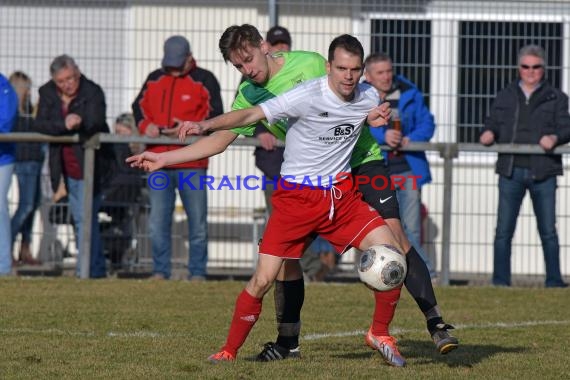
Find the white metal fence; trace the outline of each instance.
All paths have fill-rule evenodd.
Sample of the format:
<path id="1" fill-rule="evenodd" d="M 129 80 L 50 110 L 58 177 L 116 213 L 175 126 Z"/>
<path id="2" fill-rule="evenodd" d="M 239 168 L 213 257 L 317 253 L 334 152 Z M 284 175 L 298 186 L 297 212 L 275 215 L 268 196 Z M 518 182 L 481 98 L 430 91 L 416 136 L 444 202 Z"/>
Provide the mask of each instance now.
<path id="1" fill-rule="evenodd" d="M 232 24 L 252 23 L 263 33 L 275 22 L 288 28 L 293 36 L 293 49 L 317 51 L 325 56 L 330 40 L 340 33 L 350 33 L 359 37 L 368 52 L 383 50 L 394 56 L 396 70 L 414 81 L 424 93 L 437 124 L 435 143 L 472 143 L 495 93 L 516 76 L 516 52 L 520 46 L 531 42 L 543 45 L 547 50 L 548 79 L 568 94 L 570 87 L 570 3 L 566 1 L 354 1 L 350 2 L 318 0 L 294 1 L 248 1 L 54 0 L 0 0 L 0 71 L 7 75 L 16 70 L 23 70 L 33 78 L 34 101 L 37 101 L 37 88 L 49 79 L 48 64 L 57 55 L 67 53 L 75 58 L 84 74 L 102 86 L 107 98 L 109 123 L 118 114 L 128 110 L 146 75 L 159 65 L 163 40 L 173 34 L 187 35 L 199 65 L 212 71 L 221 83 L 225 108 L 229 109 L 241 76 L 236 70 L 223 62 L 217 47 L 218 38 L 226 27 Z M 454 171 L 449 236 L 449 268 L 452 274 L 466 272 L 487 276 L 492 268 L 492 243 L 496 218 L 497 177 L 493 174 L 494 153 L 462 152 L 453 162 Z M 530 201 L 525 199 L 513 245 L 513 272 L 521 274 L 543 274 L 542 254 Z M 431 226 L 439 232 L 427 242 L 435 248 L 440 271 L 444 207 L 443 188 L 444 177 L 443 162 L 436 151 L 429 154 L 435 181 L 423 189 L 423 200 L 430 212 Z M 232 210 L 252 210 L 264 207 L 261 193 L 237 192 L 210 192 L 211 220 L 236 213 Z M 256 173 L 250 148 L 232 148 L 232 152 L 213 158 L 210 171 L 216 175 L 231 173 Z M 558 216 L 563 274 L 570 275 L 569 243 L 566 234 L 570 212 L 567 175 L 559 179 Z M 224 252 L 221 261 L 240 266 L 230 255 L 238 251 L 245 256 L 251 254 L 251 247 L 237 249 L 226 241 L 212 248 L 210 252 Z M 211 264 L 217 262 L 213 253 Z"/>

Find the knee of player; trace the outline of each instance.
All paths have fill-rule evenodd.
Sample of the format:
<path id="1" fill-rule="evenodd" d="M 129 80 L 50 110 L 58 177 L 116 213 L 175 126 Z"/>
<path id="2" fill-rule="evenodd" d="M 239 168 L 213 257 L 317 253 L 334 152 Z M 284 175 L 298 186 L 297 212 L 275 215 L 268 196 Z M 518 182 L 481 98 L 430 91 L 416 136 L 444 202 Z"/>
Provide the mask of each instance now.
<path id="1" fill-rule="evenodd" d="M 401 252 L 403 252 L 400 242 L 395 236 L 392 232 L 387 224 L 376 228 L 367 234 L 365 238 L 362 240 L 360 249 L 366 249 L 373 245 L 377 245 L 386 244 L 391 245 L 395 247 Z"/>
<path id="2" fill-rule="evenodd" d="M 254 297 L 261 298 L 270 289 L 275 279 L 261 274 L 255 273 L 248 284 L 248 290 Z"/>

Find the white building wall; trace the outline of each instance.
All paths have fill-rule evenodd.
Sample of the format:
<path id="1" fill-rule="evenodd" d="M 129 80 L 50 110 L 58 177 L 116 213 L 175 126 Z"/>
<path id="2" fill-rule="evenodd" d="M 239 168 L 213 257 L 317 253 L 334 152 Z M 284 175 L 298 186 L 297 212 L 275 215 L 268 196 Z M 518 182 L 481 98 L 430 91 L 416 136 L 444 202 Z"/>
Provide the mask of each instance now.
<path id="1" fill-rule="evenodd" d="M 158 6 L 147 6 L 133 1 L 129 7 L 91 7 L 47 6 L 39 0 L 36 5 L 2 5 L 0 13 L 0 71 L 7 75 L 15 70 L 24 70 L 32 77 L 34 98 L 37 102 L 37 88 L 49 79 L 49 64 L 56 55 L 66 53 L 74 57 L 85 75 L 100 84 L 106 92 L 110 125 L 115 115 L 128 110 L 147 74 L 160 65 L 163 41 L 172 34 L 182 34 L 190 40 L 195 58 L 200 66 L 212 71 L 220 81 L 225 109 L 229 109 L 241 75 L 222 60 L 217 45 L 219 36 L 228 25 L 250 23 L 257 26 L 263 35 L 270 26 L 266 7 L 254 2 L 223 2 Z M 568 2 L 541 1 L 527 2 L 455 1 L 433 1 L 416 13 L 360 13 L 354 4 L 328 6 L 324 1 L 317 12 L 310 4 L 282 2 L 279 23 L 290 29 L 295 49 L 316 51 L 326 56 L 331 38 L 342 33 L 356 33 L 367 48 L 370 30 L 369 20 L 375 17 L 432 19 L 432 38 L 431 107 L 438 125 L 434 142 L 455 142 L 457 72 L 457 26 L 459 20 L 507 20 L 564 22 L 563 91 L 570 92 L 569 40 L 570 14 Z M 492 157 L 477 156 L 478 163 L 461 156 L 456 162 L 454 173 L 451 260 L 451 271 L 488 273 L 492 270 L 492 243 L 496 218 L 497 189 Z M 543 273 L 542 253 L 531 206 L 527 198 L 523 206 L 513 246 L 513 273 Z M 254 167 L 253 148 L 246 148 L 211 159 L 210 173 L 214 176 L 260 174 Z M 210 206 L 227 210 L 263 208 L 262 191 L 212 191 L 209 198 Z M 559 178 L 558 207 L 562 270 L 566 275 L 570 273 L 567 235 L 570 210 L 568 175 Z M 425 187 L 423 197 L 437 226 L 441 232 L 442 188 L 443 174 L 437 154 L 430 154 L 435 183 Z"/>

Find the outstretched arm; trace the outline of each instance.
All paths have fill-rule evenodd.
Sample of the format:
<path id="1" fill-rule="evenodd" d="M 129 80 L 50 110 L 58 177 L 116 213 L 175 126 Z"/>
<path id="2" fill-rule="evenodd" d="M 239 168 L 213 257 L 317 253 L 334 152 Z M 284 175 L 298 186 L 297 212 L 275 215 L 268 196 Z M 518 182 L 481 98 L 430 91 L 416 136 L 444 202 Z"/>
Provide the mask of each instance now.
<path id="1" fill-rule="evenodd" d="M 210 132 L 222 130 L 227 130 L 241 126 L 252 124 L 258 121 L 265 119 L 265 115 L 260 106 L 255 106 L 249 108 L 232 111 L 204 121 L 196 122 L 187 121 L 182 124 L 179 131 L 179 138 L 182 142 L 187 135 L 201 135 L 206 132 Z"/>
<path id="2" fill-rule="evenodd" d="M 130 156 L 126 160 L 132 167 L 136 167 L 151 172 L 172 165 L 185 162 L 194 161 L 213 156 L 222 152 L 237 138 L 237 134 L 229 131 L 220 131 L 211 135 L 202 138 L 193 144 L 187 146 L 180 149 L 159 153 L 147 151 L 137 155 Z"/>

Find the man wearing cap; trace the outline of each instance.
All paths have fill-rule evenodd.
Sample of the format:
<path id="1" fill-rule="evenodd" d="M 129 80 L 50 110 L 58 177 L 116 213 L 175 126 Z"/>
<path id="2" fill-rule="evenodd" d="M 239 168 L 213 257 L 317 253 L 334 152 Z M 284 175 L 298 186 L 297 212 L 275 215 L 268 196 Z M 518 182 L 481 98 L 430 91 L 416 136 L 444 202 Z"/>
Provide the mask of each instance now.
<path id="1" fill-rule="evenodd" d="M 175 35 L 167 39 L 164 44 L 164 54 L 161 67 L 149 74 L 132 106 L 134 116 L 139 130 L 142 135 L 156 138 L 162 135 L 175 138 L 178 134 L 178 126 L 181 121 L 201 121 L 223 113 L 223 108 L 219 83 L 211 72 L 197 67 L 188 40 L 182 36 Z M 205 188 L 200 189 L 199 178 L 207 174 L 208 159 L 169 166 L 162 171 L 166 175 L 162 180 L 165 189 L 150 189 L 150 199 L 151 209 L 149 222 L 153 261 L 153 279 L 169 279 L 171 275 L 171 228 L 177 188 L 187 216 L 189 243 L 189 279 L 197 281 L 206 279 L 207 249 L 207 196 Z M 176 145 L 148 145 L 148 150 L 158 153 L 181 148 Z M 182 183 L 179 188 L 179 180 L 187 181 L 193 184 Z"/>
<path id="2" fill-rule="evenodd" d="M 281 26 L 274 26 L 268 30 L 266 40 L 270 45 L 270 52 L 283 51 L 290 51 L 292 43 L 291 38 L 289 31 L 285 28 Z"/>

